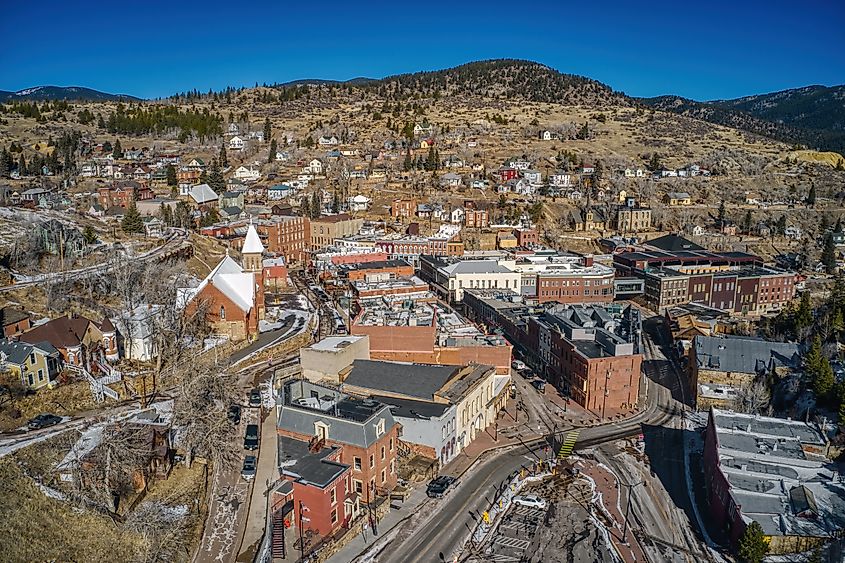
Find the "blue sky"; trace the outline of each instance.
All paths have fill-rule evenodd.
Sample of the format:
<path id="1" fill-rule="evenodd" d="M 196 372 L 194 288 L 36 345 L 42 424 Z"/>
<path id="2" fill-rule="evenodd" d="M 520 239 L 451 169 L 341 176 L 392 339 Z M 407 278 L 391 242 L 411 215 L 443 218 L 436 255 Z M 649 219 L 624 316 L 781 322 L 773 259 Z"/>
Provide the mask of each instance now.
<path id="1" fill-rule="evenodd" d="M 444 68 L 474 60 L 494 58 L 521 58 L 539 61 L 561 71 L 589 76 L 634 96 L 676 94 L 700 100 L 735 97 L 813 84 L 845 84 L 845 2 L 839 0 L 795 2 L 746 0 L 699 2 L 573 2 L 566 0 L 539 2 L 373 2 L 240 2 L 227 1 L 69 2 L 62 0 L 8 3 L 0 20 L 0 89 L 15 90 L 36 85 L 85 86 L 109 92 L 155 98 L 194 88 L 204 90 L 306 78 L 346 79 L 358 76 L 377 77 L 404 72 Z"/>

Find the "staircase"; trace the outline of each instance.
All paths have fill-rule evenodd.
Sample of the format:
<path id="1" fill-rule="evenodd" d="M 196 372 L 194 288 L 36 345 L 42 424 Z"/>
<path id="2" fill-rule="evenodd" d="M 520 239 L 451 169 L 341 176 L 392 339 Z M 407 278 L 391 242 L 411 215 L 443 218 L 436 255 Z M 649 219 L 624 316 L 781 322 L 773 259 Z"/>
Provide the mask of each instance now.
<path id="1" fill-rule="evenodd" d="M 271 526 L 271 553 L 273 559 L 280 558 L 284 558 L 286 554 L 284 532 L 285 534 L 284 519 L 281 508 L 273 512 Z"/>
<path id="2" fill-rule="evenodd" d="M 99 403 L 104 402 L 106 397 L 115 400 L 119 400 L 119 393 L 106 386 L 109 383 L 120 381 L 121 377 L 118 371 L 115 375 L 116 369 L 112 373 L 102 378 L 94 378 L 88 370 L 81 366 L 66 363 L 65 367 L 67 370 L 83 376 L 88 382 L 94 397 L 95 402 Z"/>
<path id="3" fill-rule="evenodd" d="M 401 440 L 397 440 L 397 451 L 400 458 L 406 459 L 411 457 L 411 450 L 410 446 Z"/>

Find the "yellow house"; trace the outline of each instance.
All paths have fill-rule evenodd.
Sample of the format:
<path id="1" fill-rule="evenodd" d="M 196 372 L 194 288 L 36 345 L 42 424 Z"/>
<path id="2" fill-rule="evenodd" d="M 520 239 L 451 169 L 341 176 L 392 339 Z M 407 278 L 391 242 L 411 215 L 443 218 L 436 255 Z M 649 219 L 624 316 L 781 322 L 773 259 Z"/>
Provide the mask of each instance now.
<path id="1" fill-rule="evenodd" d="M 34 389 L 38 389 L 49 385 L 51 381 L 55 379 L 59 372 L 61 355 L 51 344 L 44 342 L 34 344 L 5 340 L 1 340 L 0 345 L 0 372 L 7 371 L 19 378 L 23 385 Z"/>
<path id="2" fill-rule="evenodd" d="M 691 197 L 688 193 L 682 192 L 668 192 L 664 198 L 664 203 L 670 206 L 687 206 L 692 204 Z"/>

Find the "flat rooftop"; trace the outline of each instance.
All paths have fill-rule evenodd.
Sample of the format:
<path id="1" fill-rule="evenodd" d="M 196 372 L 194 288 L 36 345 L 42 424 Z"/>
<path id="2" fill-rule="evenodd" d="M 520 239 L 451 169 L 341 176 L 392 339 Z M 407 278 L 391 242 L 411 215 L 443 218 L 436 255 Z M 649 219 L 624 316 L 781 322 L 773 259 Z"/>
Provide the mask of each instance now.
<path id="1" fill-rule="evenodd" d="M 338 352 L 346 348 L 350 345 L 364 338 L 363 336 L 346 335 L 348 336 L 329 336 L 308 347 L 308 349 L 326 352 Z"/>
<path id="2" fill-rule="evenodd" d="M 325 488 L 346 471 L 350 466 L 326 458 L 331 455 L 339 448 L 335 447 L 324 447 L 319 450 L 311 451 L 307 442 L 279 435 L 277 439 L 278 461 L 280 472 L 284 475 L 292 478 L 298 482 L 309 485 Z"/>

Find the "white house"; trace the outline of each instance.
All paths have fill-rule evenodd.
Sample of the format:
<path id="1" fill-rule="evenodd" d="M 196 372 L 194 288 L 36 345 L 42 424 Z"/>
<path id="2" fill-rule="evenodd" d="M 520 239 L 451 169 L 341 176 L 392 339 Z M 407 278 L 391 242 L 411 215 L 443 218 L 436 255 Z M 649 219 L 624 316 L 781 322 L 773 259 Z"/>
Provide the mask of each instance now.
<path id="1" fill-rule="evenodd" d="M 542 183 L 542 173 L 536 170 L 531 169 L 525 170 L 522 174 L 523 178 L 533 185 L 538 185 Z"/>
<path id="2" fill-rule="evenodd" d="M 243 150 L 245 146 L 245 142 L 240 136 L 235 136 L 230 139 L 229 144 L 229 149 L 238 151 Z"/>
<path id="3" fill-rule="evenodd" d="M 130 311 L 123 312 L 120 316 L 110 319 L 112 323 L 117 329 L 119 336 L 119 341 L 122 345 L 124 358 L 145 362 L 155 359 L 158 354 L 156 342 L 154 336 L 156 332 L 155 321 L 161 310 L 161 306 L 153 304 L 143 304 Z"/>
<path id="4" fill-rule="evenodd" d="M 795 226 L 789 226 L 785 228 L 784 233 L 787 238 L 794 240 L 799 240 L 802 235 L 802 231 L 799 227 Z"/>
<path id="5" fill-rule="evenodd" d="M 529 161 L 519 158 L 515 158 L 507 161 L 505 164 L 508 167 L 523 171 L 530 169 L 531 165 Z"/>
<path id="6" fill-rule="evenodd" d="M 371 203 L 371 199 L 361 194 L 359 194 L 348 198 L 348 204 L 350 211 L 356 212 L 363 211 L 367 211 L 369 208 Z"/>
<path id="7" fill-rule="evenodd" d="M 286 198 L 292 194 L 294 190 L 291 186 L 284 184 L 278 184 L 267 188 L 266 193 L 267 199 L 274 201 L 282 200 Z"/>
<path id="8" fill-rule="evenodd" d="M 286 161 L 290 160 L 290 153 L 287 151 L 277 151 L 275 155 L 275 160 L 278 161 Z"/>
<path id="9" fill-rule="evenodd" d="M 465 215 L 465 209 L 458 207 L 452 210 L 450 214 L 450 223 L 459 225 L 463 223 Z"/>
<path id="10" fill-rule="evenodd" d="M 471 181 L 470 187 L 474 189 L 484 189 L 488 186 L 485 180 L 478 179 Z"/>
<path id="11" fill-rule="evenodd" d="M 334 146 L 339 144 L 338 138 L 333 135 L 329 137 L 321 136 L 318 140 L 318 144 L 321 146 Z"/>
<path id="12" fill-rule="evenodd" d="M 314 158 L 308 164 L 307 168 L 312 174 L 317 175 L 322 174 L 324 166 L 320 159 Z"/>
<path id="13" fill-rule="evenodd" d="M 559 171 L 554 173 L 549 176 L 549 185 L 556 187 L 571 187 L 573 184 L 572 179 L 572 175 L 566 172 L 561 172 Z"/>
<path id="14" fill-rule="evenodd" d="M 440 181 L 440 185 L 446 187 L 459 187 L 462 183 L 462 179 L 460 175 L 450 172 L 441 176 Z"/>
<path id="15" fill-rule="evenodd" d="M 432 127 L 429 123 L 424 125 L 419 123 L 414 126 L 413 132 L 415 136 L 429 136 L 432 132 Z"/>
<path id="16" fill-rule="evenodd" d="M 539 133 L 539 139 L 545 141 L 549 141 L 558 139 L 558 134 L 554 132 L 548 130 L 544 130 Z"/>
<path id="17" fill-rule="evenodd" d="M 260 170 L 251 165 L 248 167 L 242 165 L 236 169 L 234 173 L 234 177 L 239 180 L 246 181 L 256 181 L 261 177 Z"/>
<path id="18" fill-rule="evenodd" d="M 250 139 L 256 140 L 260 142 L 264 142 L 264 134 L 263 130 L 255 130 L 249 132 L 248 137 Z"/>
<path id="19" fill-rule="evenodd" d="M 627 178 L 640 178 L 645 177 L 646 173 L 643 169 L 634 169 L 626 168 L 624 171 L 624 176 Z"/>
<path id="20" fill-rule="evenodd" d="M 237 123 L 229 123 L 227 130 L 228 135 L 238 135 L 240 131 L 239 126 Z"/>

